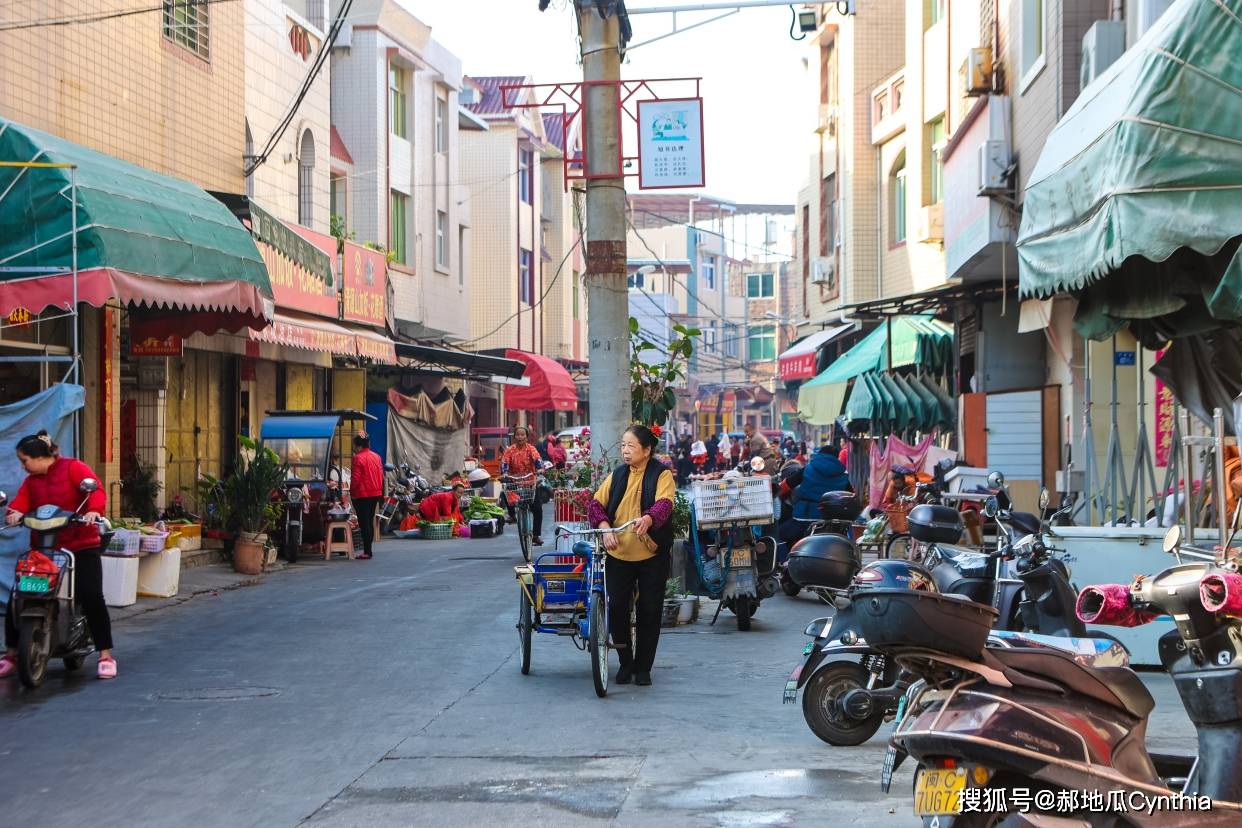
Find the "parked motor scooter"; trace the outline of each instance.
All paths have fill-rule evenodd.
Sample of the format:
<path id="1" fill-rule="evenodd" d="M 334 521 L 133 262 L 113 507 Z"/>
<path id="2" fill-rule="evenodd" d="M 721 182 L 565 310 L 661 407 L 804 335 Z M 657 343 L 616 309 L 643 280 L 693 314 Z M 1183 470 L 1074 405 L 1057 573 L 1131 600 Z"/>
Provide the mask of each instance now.
<path id="1" fill-rule="evenodd" d="M 899 669 L 889 657 L 868 643 L 850 609 L 862 591 L 913 584 L 912 588 L 957 595 L 996 607 L 999 629 L 1030 630 L 1041 634 L 1086 636 L 1085 626 L 1072 614 L 1075 594 L 1069 584 L 1069 570 L 1035 534 L 986 554 L 948 545 L 964 532 L 958 511 L 948 507 L 925 504 L 910 510 L 909 531 L 920 553 L 915 561 L 879 561 L 862 568 L 855 547 L 839 535 L 831 543 L 815 535 L 796 544 L 790 556 L 789 575 L 836 607 L 836 615 L 813 620 L 805 631 L 815 639 L 804 647 L 802 660 L 786 681 L 783 702 L 794 703 L 801 689 L 804 719 L 818 737 L 833 745 L 857 745 L 872 737 L 884 721 L 896 716 L 900 700 L 915 677 Z M 988 508 L 998 518 L 1002 516 L 994 501 Z M 1002 526 L 1003 538 L 1012 538 L 1012 530 Z"/>
<path id="2" fill-rule="evenodd" d="M 78 487 L 85 497 L 77 510 L 70 512 L 55 505 L 42 505 L 22 517 L 22 525 L 35 535 L 37 546 L 23 554 L 17 560 L 15 581 L 10 594 L 8 610 L 18 630 L 17 655 L 17 671 L 22 684 L 34 689 L 43 683 L 49 660 L 59 658 L 67 671 L 77 671 L 94 649 L 86 619 L 76 605 L 76 556 L 72 551 L 56 547 L 57 534 L 70 524 L 83 523 L 81 515 L 90 494 L 98 489 L 98 481 L 87 477 Z M 113 533 L 109 524 L 103 520 L 101 527 L 101 547 L 107 547 Z M 0 491 L 0 508 L 7 502 L 7 496 Z"/>
<path id="3" fill-rule="evenodd" d="M 910 688 L 905 713 L 894 734 L 882 782 L 907 755 L 916 759 L 915 810 L 925 826 L 945 828 L 996 824 L 1030 805 L 1041 825 L 1220 826 L 1242 824 L 1242 693 L 1242 577 L 1238 573 L 1239 558 L 1227 559 L 1180 548 L 1180 531 L 1176 526 L 1166 535 L 1165 550 L 1177 556 L 1178 564 L 1150 577 L 1139 576 L 1131 583 L 1086 587 L 1078 599 L 1078 612 L 1087 623 L 1132 626 L 1168 614 L 1177 627 L 1160 638 L 1157 649 L 1199 737 L 1197 757 L 1150 754 L 1144 736 L 1154 701 L 1115 644 L 1097 639 L 991 642 L 972 655 L 960 644 L 972 633 L 959 614 L 979 605 L 950 608 L 956 615 L 938 614 L 932 606 L 917 608 L 932 635 L 913 642 L 903 631 L 882 629 L 871 634 L 875 642 L 921 679 Z M 1027 798 L 1015 802 L 1018 790 Z"/>

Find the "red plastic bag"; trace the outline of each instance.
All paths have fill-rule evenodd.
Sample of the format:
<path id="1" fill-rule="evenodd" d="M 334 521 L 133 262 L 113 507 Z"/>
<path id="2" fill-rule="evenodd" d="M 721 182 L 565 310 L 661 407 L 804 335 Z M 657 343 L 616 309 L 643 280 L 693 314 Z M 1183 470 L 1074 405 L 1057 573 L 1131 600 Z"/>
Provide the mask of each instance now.
<path id="1" fill-rule="evenodd" d="M 409 531 L 417 528 L 418 526 L 419 519 L 417 515 L 407 515 L 402 521 L 399 528 L 403 531 Z"/>
<path id="2" fill-rule="evenodd" d="M 53 577 L 59 574 L 60 568 L 56 563 L 41 552 L 33 549 L 19 561 L 16 568 L 17 575 L 46 576 Z"/>

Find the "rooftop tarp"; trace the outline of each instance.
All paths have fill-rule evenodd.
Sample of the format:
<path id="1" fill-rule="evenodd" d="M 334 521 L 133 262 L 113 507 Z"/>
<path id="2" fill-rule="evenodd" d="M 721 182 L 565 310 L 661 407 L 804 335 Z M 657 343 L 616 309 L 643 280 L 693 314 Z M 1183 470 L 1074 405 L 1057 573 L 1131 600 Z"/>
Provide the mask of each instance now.
<path id="1" fill-rule="evenodd" d="M 1177 0 L 1136 43 L 1081 93 L 1049 136 L 1025 190 L 1019 239 L 1020 283 L 1022 295 L 1046 297 L 1059 292 L 1079 293 L 1078 330 L 1084 336 L 1103 340 L 1128 323 L 1148 347 L 1176 337 L 1196 334 L 1242 318 L 1242 260 L 1236 255 L 1242 231 L 1242 60 L 1242 0 Z"/>
<path id="2" fill-rule="evenodd" d="M 802 386 L 798 396 L 799 417 L 805 422 L 821 425 L 831 424 L 842 411 L 851 380 L 864 374 L 877 373 L 892 368 L 916 366 L 931 372 L 943 372 L 953 359 L 953 336 L 951 327 L 930 317 L 907 316 L 891 318 L 867 335 L 820 374 Z M 882 383 L 877 394 L 880 398 L 892 395 Z M 888 342 L 892 341 L 892 360 L 888 359 Z M 909 419 L 908 402 L 903 402 L 907 410 L 905 417 Z"/>
<path id="3" fill-rule="evenodd" d="M 527 366 L 523 376 L 530 379 L 530 386 L 506 386 L 504 402 L 506 410 L 546 411 L 575 411 L 578 403 L 576 386 L 570 374 L 561 364 L 546 356 L 510 349 L 506 353 L 506 358 L 523 361 Z"/>
<path id="4" fill-rule="evenodd" d="M 196 185 L 131 164 L 52 135 L 0 118 L 0 161 L 76 165 L 78 299 L 98 307 L 111 299 L 156 311 L 174 309 L 180 312 L 181 332 L 264 326 L 271 311 L 271 288 L 266 269 L 250 234 L 224 205 Z M 71 172 L 69 168 L 0 166 L 0 316 L 20 307 L 36 313 L 50 306 L 65 307 L 71 302 L 72 212 L 69 201 Z M 22 272 L 4 271 L 5 267 L 36 269 Z"/>

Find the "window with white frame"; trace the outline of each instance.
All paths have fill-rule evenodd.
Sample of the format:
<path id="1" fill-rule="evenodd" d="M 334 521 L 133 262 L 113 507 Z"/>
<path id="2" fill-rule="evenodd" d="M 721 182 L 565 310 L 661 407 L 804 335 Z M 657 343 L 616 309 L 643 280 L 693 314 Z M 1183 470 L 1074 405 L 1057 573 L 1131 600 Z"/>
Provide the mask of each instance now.
<path id="1" fill-rule="evenodd" d="M 716 277 L 716 258 L 713 256 L 704 256 L 702 260 L 700 269 L 702 277 L 703 283 L 708 290 L 715 289 Z"/>
<path id="2" fill-rule="evenodd" d="M 1021 70 L 1024 81 L 1029 81 L 1029 76 L 1037 72 L 1043 66 L 1045 38 L 1045 13 L 1044 0 L 1021 0 Z"/>
<path id="3" fill-rule="evenodd" d="M 337 224 L 343 232 L 347 230 L 348 225 L 347 188 L 346 177 L 343 173 L 331 172 L 330 177 L 330 210 L 332 221 Z"/>
<path id="4" fill-rule="evenodd" d="M 521 202 L 527 204 L 533 204 L 533 152 L 528 149 L 519 149 L 518 189 Z"/>
<path id="5" fill-rule="evenodd" d="M 302 134 L 299 151 L 298 208 L 298 223 L 305 227 L 310 227 L 313 220 L 314 192 L 314 174 L 316 162 L 316 152 L 313 136 L 310 130 L 306 129 Z"/>
<path id="6" fill-rule="evenodd" d="M 533 304 L 534 295 L 533 268 L 533 256 L 531 251 L 524 249 L 520 249 L 519 296 L 520 302 L 526 304 Z"/>
<path id="7" fill-rule="evenodd" d="M 940 117 L 933 121 L 928 127 L 931 156 L 930 185 L 930 203 L 935 203 L 943 201 L 944 193 L 944 169 L 943 152 L 946 145 L 944 118 Z"/>
<path id="8" fill-rule="evenodd" d="M 389 251 L 393 256 L 395 262 L 405 265 L 409 265 L 408 252 L 408 197 L 396 191 L 390 191 L 389 218 Z"/>
<path id="9" fill-rule="evenodd" d="M 404 138 L 408 136 L 407 122 L 408 72 L 395 63 L 389 63 L 389 92 L 390 130 L 392 134 Z"/>
<path id="10" fill-rule="evenodd" d="M 748 340 L 748 357 L 751 362 L 776 360 L 776 337 L 775 326 L 769 325 L 759 325 L 751 328 Z"/>
<path id="11" fill-rule="evenodd" d="M 449 133 L 448 104 L 446 98 L 438 94 L 436 99 L 435 112 L 435 152 L 442 154 L 447 153 L 449 144 Z"/>
<path id="12" fill-rule="evenodd" d="M 717 348 L 717 332 L 716 323 L 712 322 L 704 331 L 705 349 L 709 352 L 715 352 Z"/>
<path id="13" fill-rule="evenodd" d="M 726 324 L 723 337 L 723 351 L 726 357 L 736 358 L 739 353 L 739 345 L 738 326 L 731 324 Z"/>
<path id="14" fill-rule="evenodd" d="M 448 240 L 447 236 L 448 228 L 448 221 L 446 212 L 442 211 L 437 211 L 436 218 L 436 262 L 438 267 L 447 269 L 449 256 L 448 251 Z"/>
<path id="15" fill-rule="evenodd" d="M 747 294 L 748 298 L 772 298 L 774 295 L 774 290 L 773 273 L 753 273 L 747 275 Z"/>
<path id="16" fill-rule="evenodd" d="M 162 0 L 162 31 L 165 38 L 185 48 L 194 54 L 204 59 L 210 58 L 209 18 L 209 2 L 205 0 Z"/>
<path id="17" fill-rule="evenodd" d="M 900 244 L 906 242 L 907 230 L 907 207 L 908 199 L 905 154 L 903 151 L 894 166 L 891 189 L 892 195 L 892 244 Z"/>

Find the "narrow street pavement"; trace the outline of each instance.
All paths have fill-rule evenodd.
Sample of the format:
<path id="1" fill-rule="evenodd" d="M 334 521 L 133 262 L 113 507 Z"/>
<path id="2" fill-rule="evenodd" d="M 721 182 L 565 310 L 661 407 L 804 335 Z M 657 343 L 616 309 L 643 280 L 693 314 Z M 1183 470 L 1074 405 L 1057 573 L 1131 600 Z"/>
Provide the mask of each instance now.
<path id="1" fill-rule="evenodd" d="M 751 826 L 762 825 L 912 825 L 909 767 L 898 774 L 891 797 L 879 792 L 878 776 L 887 730 L 859 749 L 832 749 L 811 735 L 797 707 L 780 705 L 783 682 L 803 646 L 802 628 L 824 609 L 815 601 L 779 596 L 763 603 L 750 633 L 739 633 L 727 611 L 713 628 L 706 619 L 665 632 L 650 688 L 614 687 L 603 701 L 593 695 L 588 658 L 567 639 L 536 636 L 531 676 L 519 674 L 515 625 L 518 596 L 511 569 L 519 558 L 512 534 L 493 541 L 386 541 L 371 561 L 310 562 L 267 577 L 256 585 L 208 595 L 117 623 L 119 680 L 95 682 L 92 668 L 70 678 L 56 668 L 39 692 L 25 693 L 14 679 L 0 686 L 0 767 L 7 782 L 5 824 L 82 823 L 101 826 L 603 825 Z M 1159 703 L 1151 740 L 1161 748 L 1191 748 L 1194 739 L 1166 678 L 1146 675 Z"/>

